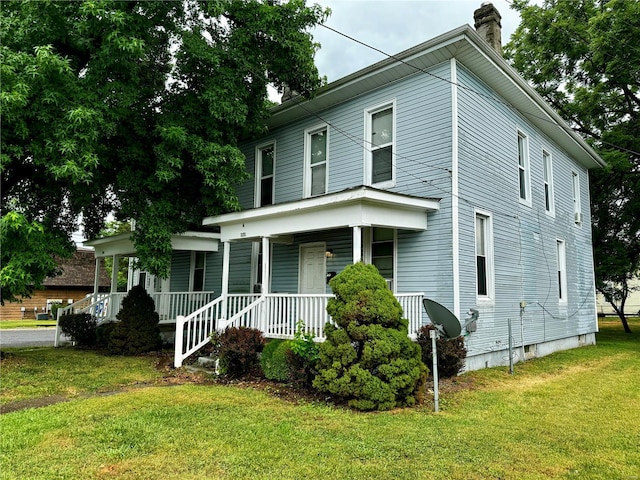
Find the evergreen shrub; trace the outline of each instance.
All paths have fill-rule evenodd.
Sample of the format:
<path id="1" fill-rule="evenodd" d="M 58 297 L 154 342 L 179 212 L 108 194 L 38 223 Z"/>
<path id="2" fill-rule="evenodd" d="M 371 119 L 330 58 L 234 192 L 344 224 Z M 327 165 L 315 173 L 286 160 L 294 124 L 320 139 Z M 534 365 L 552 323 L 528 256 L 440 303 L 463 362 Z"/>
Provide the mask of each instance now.
<path id="1" fill-rule="evenodd" d="M 159 316 L 155 309 L 154 301 L 144 288 L 139 285 L 132 288 L 122 302 L 122 308 L 115 317 L 120 321 L 113 327 L 107 343 L 109 351 L 114 354 L 133 355 L 161 349 L 162 343 L 159 326 Z"/>
<path id="2" fill-rule="evenodd" d="M 455 376 L 464 368 L 467 352 L 463 336 L 452 339 L 436 338 L 438 378 L 449 378 Z M 420 345 L 422 353 L 422 360 L 426 365 L 431 366 L 433 362 L 432 342 L 430 336 L 430 331 L 435 330 L 434 325 L 428 324 L 423 326 L 418 330 L 416 342 Z"/>
<path id="3" fill-rule="evenodd" d="M 79 346 L 92 347 L 96 345 L 96 334 L 97 322 L 96 318 L 88 313 L 82 313 L 78 314 L 74 314 L 62 315 L 58 321 L 58 325 L 63 333 L 68 336 Z"/>
<path id="4" fill-rule="evenodd" d="M 213 354 L 218 358 L 220 372 L 232 378 L 238 378 L 253 372 L 254 369 L 259 366 L 259 353 L 263 350 L 265 342 L 261 330 L 244 327 L 231 327 L 220 333 L 214 332 L 211 336 Z"/>
<path id="5" fill-rule="evenodd" d="M 400 304 L 387 287 L 386 282 L 374 266 L 358 263 L 346 267 L 344 271 L 332 279 L 330 284 L 335 297 L 329 300 L 327 310 L 336 325 L 328 323 L 325 327 L 326 341 L 319 346 L 318 373 L 313 381 L 313 386 L 318 389 L 344 398 L 351 407 L 361 410 L 385 410 L 400 406 L 409 406 L 421 402 L 424 396 L 425 384 L 428 370 L 422 362 L 420 346 L 408 338 L 408 321 L 404 318 Z"/>
<path id="6" fill-rule="evenodd" d="M 291 374 L 288 358 L 290 350 L 290 341 L 275 339 L 270 341 L 265 345 L 260 358 L 260 362 L 265 378 L 281 382 L 286 382 L 290 380 Z"/>

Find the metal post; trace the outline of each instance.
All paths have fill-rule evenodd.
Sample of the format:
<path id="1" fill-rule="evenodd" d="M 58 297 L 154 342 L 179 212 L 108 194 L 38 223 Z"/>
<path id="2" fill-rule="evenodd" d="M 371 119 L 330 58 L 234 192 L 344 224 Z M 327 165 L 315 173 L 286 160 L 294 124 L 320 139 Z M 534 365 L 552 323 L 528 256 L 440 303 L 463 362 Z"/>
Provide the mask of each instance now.
<path id="1" fill-rule="evenodd" d="M 432 354 L 434 390 L 434 411 L 439 413 L 439 402 L 438 379 L 438 368 L 437 353 L 436 340 L 437 334 L 436 330 L 431 330 L 430 335 L 432 343 Z"/>
<path id="2" fill-rule="evenodd" d="M 512 376 L 514 374 L 513 357 L 513 349 L 512 334 L 511 319 L 508 319 L 508 337 L 509 359 L 509 371 Z"/>

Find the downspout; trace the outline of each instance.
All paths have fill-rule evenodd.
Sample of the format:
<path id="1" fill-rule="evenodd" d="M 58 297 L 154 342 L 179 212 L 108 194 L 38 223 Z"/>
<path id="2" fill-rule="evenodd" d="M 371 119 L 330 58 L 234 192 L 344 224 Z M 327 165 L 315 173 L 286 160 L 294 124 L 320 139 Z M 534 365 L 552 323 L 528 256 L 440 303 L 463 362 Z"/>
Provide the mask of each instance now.
<path id="1" fill-rule="evenodd" d="M 452 186 L 451 190 L 452 230 L 452 258 L 453 280 L 453 308 L 455 316 L 460 318 L 460 270 L 459 247 L 459 211 L 458 158 L 459 153 L 458 132 L 458 100 L 457 77 L 457 66 L 455 57 L 450 59 L 451 72 L 452 118 L 452 147 L 451 178 Z"/>

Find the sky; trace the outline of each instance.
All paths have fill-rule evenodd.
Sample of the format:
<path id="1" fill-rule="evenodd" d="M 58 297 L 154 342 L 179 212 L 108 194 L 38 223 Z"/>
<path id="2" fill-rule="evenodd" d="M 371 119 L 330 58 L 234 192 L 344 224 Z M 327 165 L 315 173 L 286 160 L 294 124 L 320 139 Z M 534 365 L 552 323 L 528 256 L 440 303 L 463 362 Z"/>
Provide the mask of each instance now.
<path id="1" fill-rule="evenodd" d="M 360 0 L 314 0 L 321 5 L 330 8 L 332 13 L 325 24 L 330 27 L 390 54 L 395 54 L 465 24 L 474 25 L 473 13 L 485 0 L 398 0 L 394 1 Z M 344 37 L 323 27 L 317 27 L 311 31 L 315 41 L 321 44 L 321 48 L 316 55 L 316 62 L 321 76 L 326 76 L 329 83 L 383 59 L 383 55 Z M 510 8 L 511 0 L 491 0 L 502 16 L 502 44 L 506 43 L 519 24 L 519 14 Z"/>

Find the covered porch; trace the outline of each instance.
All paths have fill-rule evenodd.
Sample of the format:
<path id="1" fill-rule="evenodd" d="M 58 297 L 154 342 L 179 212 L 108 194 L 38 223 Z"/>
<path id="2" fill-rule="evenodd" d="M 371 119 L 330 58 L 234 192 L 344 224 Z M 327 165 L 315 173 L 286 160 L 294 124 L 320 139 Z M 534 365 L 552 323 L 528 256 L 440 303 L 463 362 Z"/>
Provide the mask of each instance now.
<path id="1" fill-rule="evenodd" d="M 395 237 L 397 230 L 422 231 L 427 230 L 427 213 L 439 210 L 439 200 L 398 194 L 362 186 L 332 194 L 211 217 L 204 219 L 203 225 L 219 227 L 222 246 L 222 286 L 220 296 L 213 302 L 187 316 L 179 317 L 176 326 L 175 366 L 180 366 L 183 360 L 206 344 L 212 331 L 232 326 L 259 328 L 267 338 L 293 338 L 298 320 L 304 320 L 306 333 L 311 333 L 320 341 L 324 339 L 324 324 L 330 320 L 326 312 L 326 304 L 331 295 L 328 281 L 348 264 L 362 261 L 376 264 L 401 304 L 410 323 L 410 332 L 415 332 L 422 323 L 422 292 L 398 292 L 395 258 L 397 246 Z M 231 246 L 247 242 L 251 244 L 252 266 L 252 292 L 246 295 L 229 293 L 229 279 L 238 256 L 231 253 Z M 335 252 L 327 238 L 339 234 L 348 239 L 348 243 L 342 247 L 340 260 L 335 258 Z M 391 241 L 385 235 L 376 243 L 376 231 L 392 234 Z"/>

